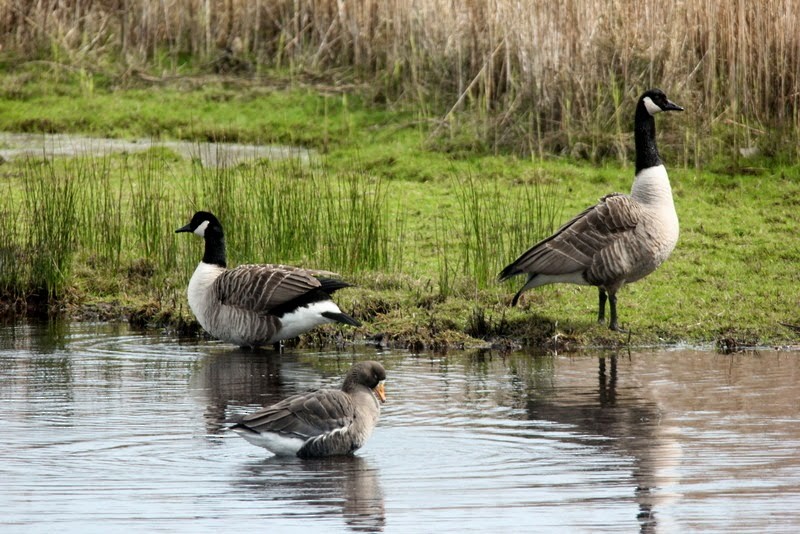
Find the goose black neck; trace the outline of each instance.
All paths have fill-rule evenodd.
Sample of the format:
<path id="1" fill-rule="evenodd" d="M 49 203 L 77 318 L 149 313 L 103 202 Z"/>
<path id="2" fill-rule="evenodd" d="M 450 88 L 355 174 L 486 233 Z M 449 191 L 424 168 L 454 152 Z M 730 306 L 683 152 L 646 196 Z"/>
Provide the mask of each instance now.
<path id="1" fill-rule="evenodd" d="M 647 110 L 643 101 L 640 101 L 637 107 L 635 118 L 635 133 L 636 167 L 637 175 L 641 170 L 663 164 L 658 152 L 656 142 L 655 119 Z"/>
<path id="2" fill-rule="evenodd" d="M 212 228 L 208 228 L 204 237 L 205 245 L 204 255 L 202 260 L 204 263 L 216 265 L 222 267 L 226 267 L 226 255 L 225 240 L 223 232 Z"/>

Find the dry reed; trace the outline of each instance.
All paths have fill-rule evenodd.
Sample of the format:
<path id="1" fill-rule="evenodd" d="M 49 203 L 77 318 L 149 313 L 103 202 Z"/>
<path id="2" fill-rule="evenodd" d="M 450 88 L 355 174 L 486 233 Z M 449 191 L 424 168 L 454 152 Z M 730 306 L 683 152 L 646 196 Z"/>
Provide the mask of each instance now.
<path id="1" fill-rule="evenodd" d="M 562 2 L 498 0 L 353 0 L 39 0 L 0 0 L 0 46 L 20 58 L 38 58 L 83 65 L 121 65 L 126 73 L 135 68 L 177 71 L 187 56 L 209 62 L 223 55 L 271 68 L 318 72 L 346 68 L 371 83 L 380 96 L 411 98 L 432 114 L 444 116 L 451 132 L 465 116 L 490 147 L 509 147 L 532 153 L 572 148 L 578 141 L 588 144 L 592 151 L 615 150 L 624 156 L 629 142 L 619 126 L 629 124 L 629 104 L 644 87 L 661 86 L 693 112 L 691 138 L 677 140 L 699 152 L 718 126 L 726 127 L 734 147 L 778 140 L 796 147 L 800 126 L 800 4 L 797 0 L 710 0 L 695 2 L 566 0 Z M 780 135 L 765 140 L 770 129 Z"/>

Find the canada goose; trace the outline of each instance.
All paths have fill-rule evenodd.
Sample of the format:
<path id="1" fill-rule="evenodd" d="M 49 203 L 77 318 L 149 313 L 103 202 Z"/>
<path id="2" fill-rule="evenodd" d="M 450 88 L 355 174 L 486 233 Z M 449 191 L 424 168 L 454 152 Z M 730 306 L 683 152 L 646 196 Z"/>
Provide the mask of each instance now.
<path id="1" fill-rule="evenodd" d="M 303 458 L 351 454 L 362 446 L 370 436 L 379 418 L 381 403 L 386 401 L 384 385 L 386 373 L 382 365 L 374 360 L 355 363 L 346 374 L 341 390 L 323 389 L 308 393 L 296 395 L 244 417 L 231 428 L 250 443 L 267 449 L 276 455 L 296 455 Z"/>
<path id="2" fill-rule="evenodd" d="M 679 226 L 668 175 L 657 150 L 654 115 L 663 111 L 683 111 L 681 107 L 668 100 L 664 92 L 658 89 L 650 89 L 639 98 L 635 114 L 634 129 L 636 156 L 636 174 L 630 195 L 612 193 L 601 198 L 599 203 L 587 209 L 562 226 L 556 233 L 535 245 L 502 270 L 498 277 L 501 281 L 523 273 L 528 275 L 526 283 L 513 297 L 512 306 L 516 304 L 522 293 L 528 289 L 552 283 L 571 283 L 597 286 L 599 290 L 598 322 L 604 322 L 606 299 L 610 304 L 610 330 L 619 330 L 617 311 L 617 292 L 624 284 L 636 281 L 652 272 L 669 257 L 678 240 Z"/>
<path id="3" fill-rule="evenodd" d="M 337 322 L 360 327 L 359 322 L 341 311 L 330 297 L 334 291 L 351 285 L 343 281 L 315 276 L 322 274 L 333 274 L 323 271 L 313 271 L 290 266 L 269 264 L 243 265 L 231 270 L 226 268 L 226 255 L 223 228 L 217 218 L 211 213 L 201 211 L 194 214 L 190 222 L 175 232 L 191 232 L 205 239 L 204 255 L 191 278 L 188 288 L 189 306 L 202 327 L 214 337 L 244 347 L 256 347 L 295 337 L 321 324 Z"/>

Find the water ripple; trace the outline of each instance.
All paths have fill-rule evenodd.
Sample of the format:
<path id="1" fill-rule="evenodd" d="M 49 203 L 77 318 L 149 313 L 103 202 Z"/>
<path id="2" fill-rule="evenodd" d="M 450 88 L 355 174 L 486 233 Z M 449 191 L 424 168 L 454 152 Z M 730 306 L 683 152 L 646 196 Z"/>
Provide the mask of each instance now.
<path id="1" fill-rule="evenodd" d="M 179 342 L 166 336 L 133 333 L 118 325 L 17 325 L 0 330 L 0 425 L 3 429 L 0 498 L 5 507 L 0 523 L 3 532 L 141 530 L 190 532 L 269 525 L 271 531 L 315 530 L 330 531 L 519 531 L 521 527 L 538 531 L 793 531 L 800 522 L 800 419 L 797 415 L 799 360 L 776 352 L 743 358 L 685 351 L 640 353 L 620 359 L 607 355 L 542 357 L 472 353 L 428 357 L 390 351 L 308 352 L 240 351 L 212 341 Z M 248 412 L 297 392 L 339 385 L 344 370 L 356 359 L 381 359 L 388 369 L 388 399 L 374 435 L 354 458 L 310 461 L 272 457 L 225 430 L 230 414 Z"/>

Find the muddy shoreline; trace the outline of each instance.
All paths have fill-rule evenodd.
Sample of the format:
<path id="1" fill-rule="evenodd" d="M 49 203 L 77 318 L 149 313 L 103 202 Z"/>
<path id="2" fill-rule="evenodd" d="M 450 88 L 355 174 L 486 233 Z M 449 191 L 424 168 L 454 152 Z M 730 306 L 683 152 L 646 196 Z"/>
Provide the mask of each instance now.
<path id="1" fill-rule="evenodd" d="M 555 330 L 549 334 L 541 334 L 533 343 L 528 336 L 498 335 L 474 337 L 458 329 L 416 328 L 382 329 L 366 320 L 361 328 L 323 325 L 297 338 L 285 341 L 282 348 L 345 348 L 349 346 L 372 346 L 384 349 L 400 349 L 415 352 L 445 353 L 449 351 L 486 350 L 502 353 L 522 350 L 534 353 L 575 353 L 585 351 L 627 351 L 648 348 L 672 349 L 679 346 L 728 354 L 747 351 L 769 350 L 800 351 L 800 343 L 768 344 L 743 340 L 734 335 L 722 335 L 711 341 L 698 342 L 686 341 L 663 343 L 637 343 L 637 334 L 616 334 L 611 332 L 601 337 L 594 337 L 588 343 L 578 335 L 570 335 Z M 162 308 L 152 302 L 139 306 L 126 305 L 106 302 L 98 303 L 65 303 L 40 305 L 42 303 L 4 300 L 0 304 L 0 319 L 5 323 L 29 320 L 45 321 L 56 319 L 77 322 L 123 323 L 142 331 L 162 331 L 177 338 L 193 338 L 214 339 L 204 331 L 193 317 L 182 310 Z M 266 351 L 281 350 L 276 346 L 257 349 Z"/>

